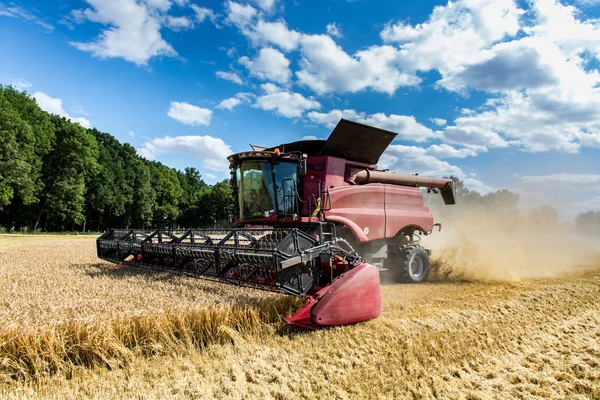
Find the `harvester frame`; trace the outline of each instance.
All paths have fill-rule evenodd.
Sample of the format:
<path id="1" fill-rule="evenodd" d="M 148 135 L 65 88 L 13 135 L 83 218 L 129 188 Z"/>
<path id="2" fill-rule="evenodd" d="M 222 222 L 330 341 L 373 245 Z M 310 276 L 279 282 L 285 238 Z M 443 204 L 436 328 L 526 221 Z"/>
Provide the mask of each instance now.
<path id="1" fill-rule="evenodd" d="M 97 240 L 97 251 L 100 258 L 117 263 L 126 263 L 143 268 L 167 270 L 221 282 L 275 291 L 299 297 L 308 296 L 306 305 L 295 314 L 286 318 L 289 323 L 307 328 L 347 324 L 371 319 L 380 315 L 382 307 L 379 272 L 384 272 L 396 281 L 423 282 L 429 273 L 429 252 L 417 244 L 418 234 L 430 234 L 436 225 L 429 208 L 424 204 L 420 186 L 440 193 L 446 204 L 455 204 L 454 182 L 450 179 L 432 178 L 377 170 L 378 159 L 395 137 L 395 133 L 341 119 L 328 140 L 299 141 L 270 148 L 253 146 L 253 151 L 238 153 L 228 157 L 236 203 L 236 216 L 232 221 L 238 228 L 230 230 L 202 229 L 180 230 L 109 230 Z"/>

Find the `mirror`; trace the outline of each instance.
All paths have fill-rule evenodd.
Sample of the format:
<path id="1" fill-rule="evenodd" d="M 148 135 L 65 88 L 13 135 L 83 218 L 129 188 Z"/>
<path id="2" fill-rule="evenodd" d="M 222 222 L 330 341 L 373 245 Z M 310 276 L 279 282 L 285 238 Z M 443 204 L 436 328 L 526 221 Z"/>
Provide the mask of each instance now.
<path id="1" fill-rule="evenodd" d="M 304 176 L 306 175 L 307 167 L 306 159 L 303 159 L 299 161 L 298 168 L 298 176 Z"/>

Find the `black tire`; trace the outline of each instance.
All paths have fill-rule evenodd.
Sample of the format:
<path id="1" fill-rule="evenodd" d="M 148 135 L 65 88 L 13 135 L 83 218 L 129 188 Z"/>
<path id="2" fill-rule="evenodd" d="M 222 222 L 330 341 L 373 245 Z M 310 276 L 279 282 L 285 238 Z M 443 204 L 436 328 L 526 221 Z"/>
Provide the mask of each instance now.
<path id="1" fill-rule="evenodd" d="M 422 247 L 417 245 L 407 245 L 393 250 L 388 253 L 388 261 L 392 265 L 386 266 L 393 281 L 397 282 L 416 283 L 421 283 L 428 279 L 430 271 L 430 264 L 429 257 L 426 250 Z"/>

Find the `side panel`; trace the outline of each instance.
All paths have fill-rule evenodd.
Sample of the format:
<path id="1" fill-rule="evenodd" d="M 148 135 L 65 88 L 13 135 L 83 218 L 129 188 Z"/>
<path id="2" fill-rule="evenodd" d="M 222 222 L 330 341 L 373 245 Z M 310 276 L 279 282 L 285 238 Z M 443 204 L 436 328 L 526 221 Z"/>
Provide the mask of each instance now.
<path id="1" fill-rule="evenodd" d="M 403 228 L 410 225 L 417 226 L 424 231 L 429 231 L 433 228 L 434 218 L 428 207 L 424 205 L 422 193 L 418 188 L 397 186 L 393 185 L 385 185 L 386 230 L 384 235 L 388 238 L 392 237 Z"/>
<path id="2" fill-rule="evenodd" d="M 381 184 L 369 184 L 367 185 L 343 186 L 329 189 L 331 201 L 331 210 L 324 212 L 325 220 L 332 222 L 341 223 L 347 226 L 354 232 L 355 236 L 360 243 L 385 238 L 385 225 L 386 221 L 385 214 L 385 185 Z"/>

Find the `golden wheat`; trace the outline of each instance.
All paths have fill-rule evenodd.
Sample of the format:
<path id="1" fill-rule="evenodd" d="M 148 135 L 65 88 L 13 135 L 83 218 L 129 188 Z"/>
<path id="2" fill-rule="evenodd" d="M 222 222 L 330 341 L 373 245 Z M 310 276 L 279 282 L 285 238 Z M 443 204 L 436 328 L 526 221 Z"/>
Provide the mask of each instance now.
<path id="1" fill-rule="evenodd" d="M 571 264 L 547 271 L 529 262 L 509 266 L 517 276 L 501 273 L 488 280 L 484 272 L 502 263 L 495 254 L 487 255 L 476 238 L 470 238 L 463 248 L 449 242 L 438 248 L 455 253 L 446 263 L 453 280 L 419 285 L 383 286 L 384 312 L 381 318 L 361 324 L 309 332 L 280 328 L 281 317 L 299 304 L 295 299 L 162 274 L 156 275 L 119 269 L 94 259 L 93 240 L 74 238 L 21 238 L 25 245 L 0 237 L 0 302 L 11 305 L 10 310 L 1 309 L 0 344 L 1 397 L 13 398 L 268 398 L 283 399 L 306 398 L 600 398 L 600 259 L 586 259 L 587 268 L 573 269 Z M 456 282 L 467 259 L 470 263 L 466 282 Z M 535 245 L 523 243 L 520 251 L 531 251 Z"/>

